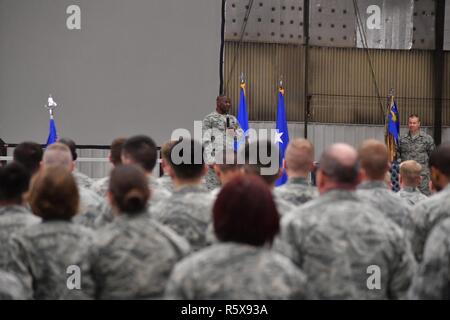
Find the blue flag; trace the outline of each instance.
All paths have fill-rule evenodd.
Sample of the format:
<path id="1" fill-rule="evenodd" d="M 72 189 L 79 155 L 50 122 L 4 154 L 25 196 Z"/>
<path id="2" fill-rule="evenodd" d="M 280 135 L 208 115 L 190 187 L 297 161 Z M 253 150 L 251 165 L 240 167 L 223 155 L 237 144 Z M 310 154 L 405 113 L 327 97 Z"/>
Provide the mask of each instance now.
<path id="1" fill-rule="evenodd" d="M 284 89 L 280 86 L 278 94 L 278 105 L 277 116 L 276 127 L 278 134 L 278 145 L 280 152 L 280 168 L 281 168 L 285 156 L 285 152 L 289 143 L 289 139 L 288 128 L 286 117 L 285 106 L 284 93 L 285 95 Z M 276 186 L 280 186 L 286 183 L 287 179 L 286 171 L 285 173 L 284 170 L 282 176 L 276 181 Z"/>
<path id="2" fill-rule="evenodd" d="M 50 120 L 50 126 L 49 133 L 47 141 L 47 146 L 52 144 L 56 142 L 57 140 L 57 132 L 55 122 L 53 117 L 51 117 Z"/>
<path id="3" fill-rule="evenodd" d="M 245 91 L 246 85 L 245 82 L 241 83 L 240 94 L 239 106 L 238 108 L 237 119 L 240 126 L 244 132 L 244 140 L 235 143 L 235 150 L 237 151 L 239 147 L 240 144 L 245 142 L 245 135 L 246 135 L 249 128 L 248 115 L 247 111 L 246 98 L 246 89 Z"/>
<path id="4" fill-rule="evenodd" d="M 399 113 L 397 107 L 396 101 L 392 98 L 391 103 L 390 110 L 388 118 L 388 134 L 392 135 L 398 147 L 399 141 L 400 128 L 399 117 Z"/>

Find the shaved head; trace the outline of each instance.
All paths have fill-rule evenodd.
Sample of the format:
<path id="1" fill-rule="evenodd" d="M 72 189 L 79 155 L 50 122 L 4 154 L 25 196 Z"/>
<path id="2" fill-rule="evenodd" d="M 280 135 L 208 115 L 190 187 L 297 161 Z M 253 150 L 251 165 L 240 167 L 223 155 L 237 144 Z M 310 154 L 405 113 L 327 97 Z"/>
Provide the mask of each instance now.
<path id="1" fill-rule="evenodd" d="M 359 170 L 358 155 L 357 151 L 351 146 L 343 143 L 337 143 L 327 148 L 323 153 L 320 162 L 320 172 L 336 183 L 345 185 L 356 186 L 358 183 Z"/>
<path id="2" fill-rule="evenodd" d="M 285 159 L 286 163 L 286 167 L 289 171 L 296 172 L 300 172 L 307 173 L 311 171 L 314 159 L 314 148 L 310 141 L 300 138 L 294 140 L 290 142 L 286 150 Z"/>
<path id="3" fill-rule="evenodd" d="M 44 166 L 61 166 L 68 169 L 71 172 L 73 168 L 73 163 L 72 154 L 68 146 L 64 144 L 60 143 L 54 143 L 46 148 L 44 153 L 42 162 Z"/>
<path id="4" fill-rule="evenodd" d="M 389 167 L 389 163 L 388 152 L 385 144 L 377 140 L 371 139 L 363 142 L 358 152 L 361 165 L 365 172 L 368 178 L 372 180 L 384 180 L 385 174 Z"/>

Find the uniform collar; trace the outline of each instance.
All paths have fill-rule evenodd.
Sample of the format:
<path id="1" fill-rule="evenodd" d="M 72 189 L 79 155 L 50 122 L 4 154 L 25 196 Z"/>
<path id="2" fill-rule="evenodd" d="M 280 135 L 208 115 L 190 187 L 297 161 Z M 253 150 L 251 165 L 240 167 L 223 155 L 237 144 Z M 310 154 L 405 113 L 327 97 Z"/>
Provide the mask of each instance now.
<path id="1" fill-rule="evenodd" d="M 368 180 L 370 181 L 365 181 L 361 183 L 358 187 L 358 189 L 363 190 L 367 190 L 379 188 L 385 189 L 389 189 L 388 188 L 384 181 L 374 180 Z"/>
<path id="2" fill-rule="evenodd" d="M 309 186 L 310 184 L 306 178 L 302 177 L 295 177 L 297 178 L 292 178 L 288 179 L 287 183 L 285 184 L 292 185 L 300 185 Z"/>

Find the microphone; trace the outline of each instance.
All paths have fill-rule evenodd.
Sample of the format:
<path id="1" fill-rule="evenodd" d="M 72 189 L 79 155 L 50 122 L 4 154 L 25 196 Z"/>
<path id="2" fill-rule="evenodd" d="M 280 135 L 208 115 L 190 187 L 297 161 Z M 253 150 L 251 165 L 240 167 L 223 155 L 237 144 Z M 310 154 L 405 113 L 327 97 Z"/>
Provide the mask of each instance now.
<path id="1" fill-rule="evenodd" d="M 227 129 L 230 128 L 230 119 L 228 115 L 226 117 L 226 127 Z"/>

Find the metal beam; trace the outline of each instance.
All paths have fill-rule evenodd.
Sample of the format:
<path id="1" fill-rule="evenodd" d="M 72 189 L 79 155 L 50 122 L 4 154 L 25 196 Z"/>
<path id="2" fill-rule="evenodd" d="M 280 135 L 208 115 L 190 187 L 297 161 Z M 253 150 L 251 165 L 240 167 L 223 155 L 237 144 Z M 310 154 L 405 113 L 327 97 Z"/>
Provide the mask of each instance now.
<path id="1" fill-rule="evenodd" d="M 436 43 L 434 55 L 434 96 L 435 100 L 434 111 L 434 139 L 437 146 L 441 143 L 442 131 L 442 107 L 443 81 L 444 59 L 444 53 L 443 49 L 444 39 L 444 31 L 445 9 L 445 0 L 437 0 L 435 3 L 436 7 L 435 32 L 435 41 Z"/>

